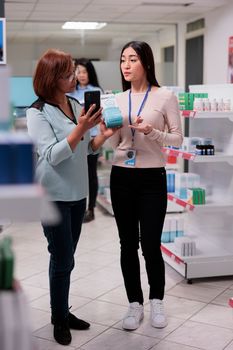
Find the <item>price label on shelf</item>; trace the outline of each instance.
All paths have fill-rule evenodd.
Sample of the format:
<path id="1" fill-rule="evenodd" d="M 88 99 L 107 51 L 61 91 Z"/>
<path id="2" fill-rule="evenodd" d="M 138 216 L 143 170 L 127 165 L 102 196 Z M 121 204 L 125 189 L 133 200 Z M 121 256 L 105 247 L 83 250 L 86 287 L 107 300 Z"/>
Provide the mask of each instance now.
<path id="1" fill-rule="evenodd" d="M 196 155 L 192 153 L 186 152 L 180 150 L 172 149 L 167 147 L 163 147 L 162 149 L 162 153 L 163 152 L 169 156 L 173 156 L 181 158 L 188 160 L 194 160 L 196 156 Z"/>
<path id="2" fill-rule="evenodd" d="M 172 252 L 166 247 L 162 244 L 161 243 L 161 248 L 162 252 L 168 256 L 174 261 L 179 264 L 184 264 L 184 261 Z"/>
<path id="3" fill-rule="evenodd" d="M 168 200 L 172 201 L 173 202 L 174 202 L 182 207 L 191 211 L 195 208 L 195 206 L 177 197 L 176 197 L 170 193 L 168 193 L 167 196 Z"/>
<path id="4" fill-rule="evenodd" d="M 196 111 L 190 110 L 183 110 L 182 112 L 181 110 L 181 115 L 184 117 L 190 118 L 194 118 L 196 114 Z"/>
<path id="5" fill-rule="evenodd" d="M 229 302 L 229 304 L 233 309 L 233 297 L 231 299 L 230 297 L 228 304 Z"/>

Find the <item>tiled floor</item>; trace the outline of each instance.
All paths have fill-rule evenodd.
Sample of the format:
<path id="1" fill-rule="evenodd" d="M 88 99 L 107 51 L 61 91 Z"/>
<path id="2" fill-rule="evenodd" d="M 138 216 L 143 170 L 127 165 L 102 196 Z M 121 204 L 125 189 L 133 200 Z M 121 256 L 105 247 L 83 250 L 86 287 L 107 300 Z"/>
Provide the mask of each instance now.
<path id="1" fill-rule="evenodd" d="M 233 278 L 208 279 L 195 281 L 192 285 L 187 284 L 179 274 L 166 265 L 166 287 L 165 306 L 167 311 L 169 322 L 167 327 L 161 330 L 150 327 L 149 320 L 148 289 L 144 266 L 142 258 L 142 279 L 144 288 L 145 304 L 145 317 L 139 329 L 133 332 L 122 331 L 121 320 L 127 309 L 127 301 L 123 285 L 122 277 L 119 265 L 119 246 L 117 232 L 113 217 L 97 209 L 95 221 L 84 225 L 76 256 L 76 266 L 72 274 L 71 297 L 72 312 L 91 323 L 90 331 L 72 331 L 72 344 L 65 349 L 88 350 L 188 350 L 196 349 L 215 350 L 233 350 L 233 311 L 228 305 L 228 300 L 233 294 Z M 39 223 L 13 224 L 4 232 L 12 235 L 16 257 L 16 276 L 20 281 L 30 304 L 31 318 L 36 349 L 41 350 L 57 350 L 65 347 L 55 343 L 52 334 L 52 327 L 50 323 L 50 316 L 48 282 L 48 257 L 46 242 Z"/>

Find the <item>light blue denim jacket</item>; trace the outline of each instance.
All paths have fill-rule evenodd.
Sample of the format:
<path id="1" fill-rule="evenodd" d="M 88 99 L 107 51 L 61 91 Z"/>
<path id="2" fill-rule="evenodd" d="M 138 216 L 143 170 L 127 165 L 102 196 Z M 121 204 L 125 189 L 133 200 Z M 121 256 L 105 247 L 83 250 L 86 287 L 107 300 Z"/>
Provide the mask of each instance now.
<path id="1" fill-rule="evenodd" d="M 72 152 L 67 140 L 67 137 L 76 126 L 74 122 L 68 118 L 58 106 L 46 103 L 40 101 L 30 107 L 27 111 L 27 122 L 28 132 L 30 136 L 35 143 L 36 150 L 38 157 L 36 168 L 36 179 L 47 191 L 52 201 L 77 201 L 87 197 L 88 189 L 88 178 L 87 155 L 91 153 L 96 153 L 91 149 L 90 142 L 90 134 L 88 131 L 84 137 Z M 77 121 L 82 107 L 75 99 L 69 97 L 70 103 Z"/>

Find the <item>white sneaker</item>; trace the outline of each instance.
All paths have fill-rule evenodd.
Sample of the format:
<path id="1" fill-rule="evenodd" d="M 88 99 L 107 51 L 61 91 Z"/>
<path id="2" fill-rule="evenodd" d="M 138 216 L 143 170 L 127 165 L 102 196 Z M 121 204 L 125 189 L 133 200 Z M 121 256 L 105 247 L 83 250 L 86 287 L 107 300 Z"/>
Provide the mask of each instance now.
<path id="1" fill-rule="evenodd" d="M 134 302 L 129 304 L 129 308 L 123 320 L 122 327 L 123 329 L 130 330 L 135 330 L 139 327 L 140 323 L 144 316 L 144 311 L 143 305 L 142 305 L 137 302 Z"/>
<path id="2" fill-rule="evenodd" d="M 167 326 L 168 322 L 165 314 L 163 301 L 159 299 L 152 299 L 150 300 L 151 310 L 151 325 L 156 328 L 163 328 Z"/>

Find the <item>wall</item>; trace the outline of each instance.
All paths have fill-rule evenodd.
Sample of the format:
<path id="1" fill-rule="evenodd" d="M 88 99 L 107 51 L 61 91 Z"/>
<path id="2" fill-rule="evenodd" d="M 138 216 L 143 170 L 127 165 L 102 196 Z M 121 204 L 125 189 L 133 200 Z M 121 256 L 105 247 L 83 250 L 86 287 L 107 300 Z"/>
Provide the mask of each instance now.
<path id="1" fill-rule="evenodd" d="M 228 5 L 211 12 L 205 17 L 206 21 L 206 29 L 204 47 L 204 83 L 208 84 L 217 83 L 225 83 L 227 82 L 228 42 L 229 37 L 233 35 L 233 2 L 230 0 Z"/>
<path id="2" fill-rule="evenodd" d="M 205 20 L 204 41 L 204 84 L 221 84 L 227 82 L 228 45 L 229 36 L 233 36 L 233 28 L 232 24 L 233 14 L 233 4 L 232 0 L 229 0 L 229 4 L 210 12 L 204 16 Z M 185 50 L 186 28 L 186 23 L 194 21 L 199 18 L 194 18 L 186 22 L 178 22 L 178 43 L 177 47 L 178 53 L 178 86 L 185 87 Z"/>
<path id="3" fill-rule="evenodd" d="M 73 43 L 59 42 L 53 41 L 45 45 L 39 42 L 23 41 L 19 43 L 7 42 L 7 57 L 8 63 L 12 69 L 12 75 L 17 76 L 31 76 L 33 73 L 34 67 L 37 60 L 42 54 L 45 51 L 50 48 L 57 48 L 62 50 L 66 52 L 70 52 L 73 57 L 79 57 L 84 56 L 88 57 L 95 58 L 105 59 L 107 50 L 107 45 L 99 45 L 92 44 L 85 47 L 85 51 L 80 45 L 79 47 Z"/>
<path id="4" fill-rule="evenodd" d="M 73 40 L 68 42 L 52 41 L 46 45 L 37 41 L 22 41 L 17 43 L 9 41 L 7 43 L 8 64 L 12 67 L 12 76 L 32 76 L 37 60 L 46 49 L 51 48 L 57 48 L 71 53 L 73 57 L 79 57 L 81 56 L 100 59 L 100 61 L 94 62 L 101 86 L 104 90 L 111 89 L 121 89 L 121 80 L 119 66 L 119 57 L 121 49 L 127 40 L 122 41 L 122 37 L 108 45 L 99 45 L 94 44 L 82 46 L 77 46 Z M 175 44 L 175 33 L 174 26 L 170 26 L 166 29 L 138 39 L 146 41 L 150 44 L 154 53 L 156 66 L 156 74 L 160 83 L 163 85 L 173 85 L 174 81 L 174 65 L 168 63 L 166 67 L 161 63 L 161 52 L 163 47 Z"/>

